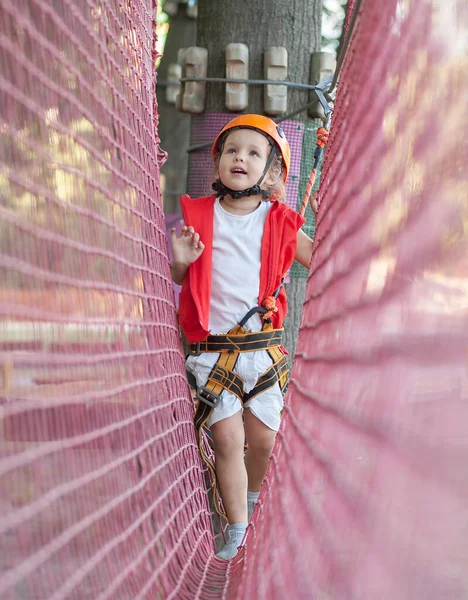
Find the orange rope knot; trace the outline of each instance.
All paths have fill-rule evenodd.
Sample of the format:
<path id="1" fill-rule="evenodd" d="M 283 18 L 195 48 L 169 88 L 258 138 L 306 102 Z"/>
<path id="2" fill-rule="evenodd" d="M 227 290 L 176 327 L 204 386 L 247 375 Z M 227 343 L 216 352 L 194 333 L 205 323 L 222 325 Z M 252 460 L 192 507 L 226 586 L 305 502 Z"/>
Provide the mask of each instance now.
<path id="1" fill-rule="evenodd" d="M 329 131 L 325 128 L 322 126 L 317 129 L 317 146 L 323 147 L 327 144 L 329 135 Z"/>
<path id="2" fill-rule="evenodd" d="M 267 309 L 268 312 L 267 312 L 262 316 L 263 320 L 267 320 L 271 318 L 273 314 L 277 312 L 278 310 L 277 306 L 276 305 L 276 298 L 272 296 L 268 296 L 263 300 L 262 305 L 263 307 Z"/>

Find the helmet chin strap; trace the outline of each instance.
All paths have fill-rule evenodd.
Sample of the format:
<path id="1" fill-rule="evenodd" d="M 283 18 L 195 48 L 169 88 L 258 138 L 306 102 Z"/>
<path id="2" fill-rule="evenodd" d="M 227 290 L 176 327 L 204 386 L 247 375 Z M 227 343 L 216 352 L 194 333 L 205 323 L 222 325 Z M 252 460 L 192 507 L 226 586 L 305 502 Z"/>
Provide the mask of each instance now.
<path id="1" fill-rule="evenodd" d="M 234 190 L 226 186 L 220 181 L 215 181 L 212 185 L 213 190 L 219 194 L 221 198 L 228 195 L 235 200 L 245 197 L 260 195 L 267 200 L 270 196 L 272 194 L 268 191 L 261 188 L 260 186 L 268 171 L 276 154 L 276 148 L 273 146 L 261 177 L 255 185 L 243 190 Z"/>

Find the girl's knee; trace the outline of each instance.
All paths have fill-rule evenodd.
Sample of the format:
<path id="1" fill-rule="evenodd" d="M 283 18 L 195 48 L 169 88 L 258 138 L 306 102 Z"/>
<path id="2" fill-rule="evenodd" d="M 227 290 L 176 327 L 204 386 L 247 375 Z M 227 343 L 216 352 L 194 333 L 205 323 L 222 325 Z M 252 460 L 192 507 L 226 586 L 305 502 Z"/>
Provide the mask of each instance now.
<path id="1" fill-rule="evenodd" d="M 274 446 L 276 434 L 260 437 L 262 438 L 252 439 L 250 442 L 248 439 L 248 448 L 253 454 L 258 455 L 264 457 L 269 457 L 271 454 Z"/>
<path id="2" fill-rule="evenodd" d="M 244 431 L 241 420 L 240 423 L 230 422 L 226 419 L 226 422 L 222 421 L 214 424 L 211 428 L 215 451 L 217 458 L 227 458 L 243 452 L 244 444 Z"/>
<path id="3" fill-rule="evenodd" d="M 220 458 L 228 458 L 238 453 L 243 451 L 243 443 L 242 439 L 237 436 L 230 434 L 225 434 L 217 438 L 214 443 L 214 447 L 216 456 Z"/>

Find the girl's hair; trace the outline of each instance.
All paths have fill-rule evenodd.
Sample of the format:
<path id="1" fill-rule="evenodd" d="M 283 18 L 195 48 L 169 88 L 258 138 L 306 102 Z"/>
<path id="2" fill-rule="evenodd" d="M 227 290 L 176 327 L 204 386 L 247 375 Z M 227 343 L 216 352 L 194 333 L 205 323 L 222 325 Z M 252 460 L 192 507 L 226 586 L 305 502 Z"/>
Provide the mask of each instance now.
<path id="1" fill-rule="evenodd" d="M 286 195 L 286 188 L 283 179 L 283 174 L 285 166 L 282 158 L 279 152 L 277 150 L 267 173 L 272 175 L 275 183 L 266 187 L 272 197 L 279 200 L 283 200 Z M 223 135 L 218 144 L 217 151 L 214 157 L 214 166 L 215 174 L 218 170 L 219 164 L 226 140 L 230 133 L 236 130 L 238 128 L 229 130 Z M 271 147 L 275 147 L 275 144 L 271 137 L 260 131 L 258 132 L 266 137 Z"/>
<path id="2" fill-rule="evenodd" d="M 266 186 L 272 197 L 279 200 L 283 200 L 286 196 L 286 187 L 283 178 L 284 167 L 284 163 L 282 157 L 277 151 L 270 166 L 268 173 L 273 175 L 274 184 Z"/>

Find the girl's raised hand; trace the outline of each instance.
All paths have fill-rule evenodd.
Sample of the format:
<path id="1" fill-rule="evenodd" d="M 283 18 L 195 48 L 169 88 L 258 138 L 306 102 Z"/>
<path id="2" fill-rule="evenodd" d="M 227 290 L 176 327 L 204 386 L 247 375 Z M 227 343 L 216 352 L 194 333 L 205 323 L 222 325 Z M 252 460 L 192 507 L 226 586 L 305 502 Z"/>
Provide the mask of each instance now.
<path id="1" fill-rule="evenodd" d="M 310 197 L 309 204 L 310 202 L 310 206 L 315 216 L 317 215 L 317 203 L 318 191 L 315 191 Z"/>
<path id="2" fill-rule="evenodd" d="M 175 228 L 171 228 L 171 241 L 173 256 L 173 262 L 181 264 L 189 265 L 197 260 L 202 253 L 205 247 L 198 233 L 196 233 L 193 227 L 184 225 L 182 228 L 179 237 L 177 234 Z"/>

